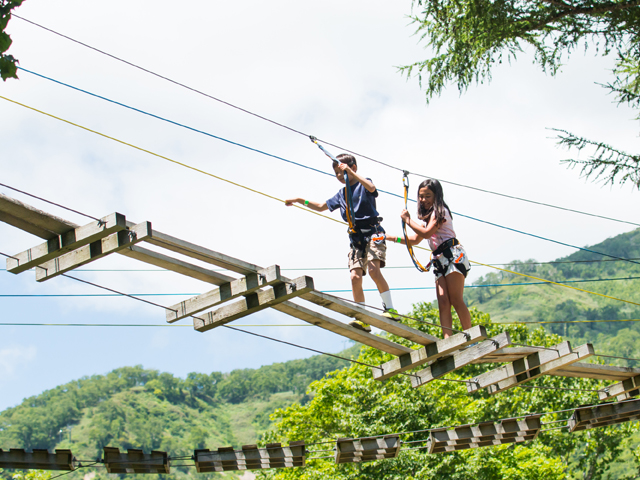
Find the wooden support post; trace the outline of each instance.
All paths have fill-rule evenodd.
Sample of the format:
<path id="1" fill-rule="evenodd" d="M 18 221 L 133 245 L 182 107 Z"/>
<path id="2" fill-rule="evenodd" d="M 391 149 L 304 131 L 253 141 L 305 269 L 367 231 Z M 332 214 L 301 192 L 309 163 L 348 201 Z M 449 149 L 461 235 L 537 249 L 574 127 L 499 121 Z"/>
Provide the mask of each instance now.
<path id="1" fill-rule="evenodd" d="M 556 370 L 594 355 L 594 350 L 592 344 L 585 344 L 575 349 L 569 354 L 555 360 L 545 363 L 534 369 L 526 372 L 516 377 L 510 377 L 496 383 L 488 386 L 487 390 L 489 394 L 495 394 L 529 381 L 543 375 L 550 374 Z"/>
<path id="2" fill-rule="evenodd" d="M 638 395 L 640 387 L 640 375 L 638 375 L 598 391 L 598 394 L 601 401 L 609 400 L 625 394 L 634 392 L 633 396 Z"/>
<path id="3" fill-rule="evenodd" d="M 452 372 L 464 366 L 485 355 L 511 344 L 511 341 L 508 332 L 504 332 L 494 337 L 486 340 L 475 346 L 456 352 L 452 355 L 440 358 L 426 368 L 411 376 L 411 381 L 412 387 L 416 388 L 425 384 L 448 373 Z"/>
<path id="4" fill-rule="evenodd" d="M 35 449 L 31 452 L 27 452 L 23 449 L 11 449 L 7 451 L 0 450 L 0 468 L 11 469 L 26 469 L 49 470 L 72 471 L 76 469 L 76 461 L 70 450 L 56 450 L 54 454 L 45 449 Z"/>
<path id="5" fill-rule="evenodd" d="M 554 350 L 539 350 L 523 358 L 506 365 L 482 374 L 472 380 L 467 386 L 468 392 L 472 393 L 478 390 L 511 378 L 515 377 L 516 381 L 528 379 L 527 373 L 538 368 L 542 365 L 558 359 L 571 353 L 571 348 L 570 344 L 567 340 L 551 348 Z"/>
<path id="6" fill-rule="evenodd" d="M 402 355 L 413 351 L 409 348 L 386 339 L 353 327 L 338 320 L 331 318 L 320 313 L 290 302 L 285 302 L 278 305 L 274 305 L 273 308 L 294 317 L 351 339 L 355 341 L 394 355 Z"/>
<path id="7" fill-rule="evenodd" d="M 122 250 L 139 242 L 152 235 L 151 222 L 143 222 L 133 227 L 129 230 L 124 230 L 110 235 L 97 241 L 44 263 L 36 267 L 36 281 L 41 282 L 47 280 L 103 257 L 109 254 Z"/>
<path id="8" fill-rule="evenodd" d="M 431 344 L 407 354 L 402 355 L 389 361 L 377 368 L 372 368 L 373 376 L 376 380 L 385 380 L 403 372 L 436 360 L 442 357 L 450 354 L 468 345 L 483 340 L 487 338 L 486 330 L 484 326 L 476 326 L 462 333 L 458 333 L 447 338 Z"/>
<path id="9" fill-rule="evenodd" d="M 383 459 L 396 458 L 400 451 L 401 443 L 399 439 L 399 435 L 388 435 L 380 437 L 373 437 L 356 439 L 346 438 L 339 438 L 336 443 L 336 449 L 335 460 L 336 464 L 365 462 Z"/>
<path id="10" fill-rule="evenodd" d="M 197 473 L 206 473 L 230 471 L 237 471 L 276 468 L 305 467 L 305 441 L 290 442 L 289 447 L 284 447 L 279 443 L 267 444 L 265 448 L 259 448 L 255 445 L 244 445 L 241 450 L 236 450 L 232 447 L 219 448 L 216 452 L 205 449 L 195 450 L 194 457 Z"/>
<path id="11" fill-rule="evenodd" d="M 149 264 L 215 285 L 221 285 L 237 280 L 227 275 L 176 259 L 160 253 L 140 247 L 134 246 L 118 252 L 120 254 L 148 264 Z"/>
<path id="12" fill-rule="evenodd" d="M 632 421 L 640 419 L 640 400 L 630 400 L 617 403 L 608 403 L 596 405 L 590 405 L 578 408 L 574 412 L 568 423 L 570 433 L 587 429 L 595 428 Z"/>
<path id="13" fill-rule="evenodd" d="M 440 340 L 439 338 L 420 331 L 407 326 L 402 323 L 404 319 L 400 318 L 396 321 L 387 317 L 373 313 L 358 305 L 318 291 L 314 291 L 302 296 L 303 299 L 336 312 L 374 326 L 380 329 L 422 345 L 430 345 Z"/>
<path id="14" fill-rule="evenodd" d="M 255 292 L 261 288 L 283 282 L 280 272 L 280 267 L 275 265 L 266 269 L 262 269 L 255 273 L 251 273 L 239 279 L 220 285 L 220 287 L 203 294 L 193 297 L 174 305 L 166 308 L 166 318 L 167 322 L 171 323 L 195 314 L 237 297 Z"/>
<path id="15" fill-rule="evenodd" d="M 289 283 L 284 283 L 276 284 L 267 289 L 250 294 L 236 302 L 230 304 L 208 313 L 204 316 L 200 317 L 194 317 L 194 326 L 195 330 L 202 332 L 212 329 L 231 322 L 235 320 L 281 303 L 287 300 L 301 295 L 314 289 L 313 278 L 304 276 L 296 279 Z"/>
<path id="16" fill-rule="evenodd" d="M 7 258 L 7 271 L 17 274 L 60 256 L 66 253 L 99 240 L 113 233 L 124 230 L 126 226 L 125 216 L 118 213 L 114 213 L 103 218 L 99 222 L 95 221 L 87 225 L 73 229 L 48 241 L 30 249 Z"/>
<path id="17" fill-rule="evenodd" d="M 145 454 L 142 450 L 134 449 L 129 449 L 127 453 L 121 453 L 118 448 L 104 447 L 104 463 L 108 473 L 121 474 L 133 473 L 138 474 L 170 474 L 170 468 L 167 452 L 153 451 L 149 454 Z"/>

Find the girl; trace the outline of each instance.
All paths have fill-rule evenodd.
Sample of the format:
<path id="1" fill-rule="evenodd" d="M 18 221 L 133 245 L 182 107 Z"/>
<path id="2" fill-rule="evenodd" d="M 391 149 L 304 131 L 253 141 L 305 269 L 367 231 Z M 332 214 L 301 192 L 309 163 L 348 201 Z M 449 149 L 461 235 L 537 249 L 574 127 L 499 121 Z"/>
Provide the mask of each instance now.
<path id="1" fill-rule="evenodd" d="M 417 216 L 420 221 L 413 220 L 406 209 L 402 211 L 401 218 L 416 234 L 407 236 L 407 240 L 413 245 L 419 244 L 423 239 L 427 239 L 432 250 L 432 263 L 436 280 L 436 289 L 441 325 L 446 339 L 453 334 L 451 306 L 454 307 L 464 330 L 471 328 L 471 317 L 463 298 L 464 282 L 470 267 L 466 253 L 455 236 L 450 209 L 444 201 L 442 187 L 439 181 L 434 179 L 427 179 L 420 184 L 418 190 L 418 203 Z M 404 239 L 387 236 L 388 240 L 404 243 Z"/>

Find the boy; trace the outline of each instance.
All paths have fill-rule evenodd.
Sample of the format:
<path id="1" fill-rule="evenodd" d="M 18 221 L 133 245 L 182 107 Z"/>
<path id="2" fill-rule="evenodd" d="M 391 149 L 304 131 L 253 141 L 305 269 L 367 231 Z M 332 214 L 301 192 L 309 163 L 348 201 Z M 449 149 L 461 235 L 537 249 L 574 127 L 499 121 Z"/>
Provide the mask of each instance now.
<path id="1" fill-rule="evenodd" d="M 347 173 L 352 192 L 355 233 L 350 233 L 350 239 L 351 245 L 348 260 L 354 301 L 359 304 L 364 304 L 365 298 L 362 285 L 363 276 L 368 272 L 375 283 L 382 299 L 383 307 L 385 311 L 384 315 L 392 318 L 391 313 L 395 313 L 388 284 L 381 273 L 381 268 L 385 267 L 386 247 L 382 229 L 376 208 L 376 199 L 378 192 L 371 180 L 362 176 L 357 173 L 357 164 L 354 156 L 347 154 L 341 154 L 336 157 L 340 162 L 333 162 L 333 168 L 337 179 L 344 184 L 344 173 Z M 339 208 L 343 219 L 348 222 L 344 187 L 334 196 L 325 202 L 315 202 L 297 198 L 285 200 L 285 205 L 290 206 L 296 203 L 307 206 L 314 211 L 320 212 L 328 210 L 333 211 Z M 368 332 L 372 331 L 370 326 L 361 321 L 351 321 L 349 325 Z"/>

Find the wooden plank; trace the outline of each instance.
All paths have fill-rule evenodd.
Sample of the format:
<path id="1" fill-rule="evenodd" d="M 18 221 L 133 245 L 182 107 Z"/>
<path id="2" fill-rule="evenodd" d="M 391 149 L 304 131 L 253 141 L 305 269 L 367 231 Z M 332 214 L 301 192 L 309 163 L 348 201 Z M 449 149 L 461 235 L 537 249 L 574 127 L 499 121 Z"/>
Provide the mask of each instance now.
<path id="1" fill-rule="evenodd" d="M 576 409 L 568 422 L 569 432 L 571 433 L 582 430 L 601 427 L 640 419 L 640 400 L 632 400 L 623 402 L 594 405 L 587 405 Z"/>
<path id="2" fill-rule="evenodd" d="M 177 238 L 160 232 L 155 231 L 152 238 L 147 239 L 147 242 L 152 244 L 195 259 L 238 273 L 245 275 L 250 273 L 254 273 L 263 268 L 200 246 Z"/>
<path id="3" fill-rule="evenodd" d="M 227 275 L 179 260 L 157 252 L 140 247 L 135 246 L 128 249 L 122 250 L 118 253 L 145 263 L 149 264 L 215 285 L 221 285 L 237 280 Z"/>
<path id="4" fill-rule="evenodd" d="M 7 258 L 7 271 L 17 274 L 79 248 L 99 240 L 111 234 L 126 229 L 126 220 L 124 214 L 114 213 L 103 218 L 98 222 L 94 221 L 89 224 L 68 231 L 26 251 L 13 255 L 12 258 Z"/>
<path id="5" fill-rule="evenodd" d="M 522 379 L 526 378 L 526 373 L 539 367 L 544 364 L 558 359 L 571 353 L 571 347 L 569 342 L 565 341 L 553 347 L 553 350 L 539 350 L 521 359 L 515 361 L 507 365 L 484 373 L 472 379 L 467 385 L 468 392 L 472 393 L 478 390 L 499 382 L 504 381 L 511 377 L 515 377 L 518 381 L 523 375 Z"/>
<path id="6" fill-rule="evenodd" d="M 55 453 L 51 453 L 45 449 L 33 449 L 32 452 L 27 452 L 23 449 L 11 449 L 7 451 L 0 450 L 0 468 L 13 469 L 30 469 L 49 470 L 72 471 L 76 469 L 76 460 L 70 450 L 62 449 L 56 449 Z"/>
<path id="7" fill-rule="evenodd" d="M 216 310 L 209 312 L 204 317 L 194 317 L 194 328 L 198 331 L 203 332 L 231 322 L 238 319 L 276 305 L 314 289 L 313 280 L 311 277 L 304 276 L 293 280 L 291 283 L 284 283 L 276 284 L 267 289 L 250 294 L 236 302 L 224 306 Z"/>
<path id="8" fill-rule="evenodd" d="M 561 368 L 594 355 L 594 350 L 592 344 L 585 344 L 575 349 L 569 354 L 547 363 L 543 364 L 536 368 L 516 377 L 511 377 L 504 380 L 488 386 L 487 390 L 489 394 L 495 394 L 514 387 L 518 385 L 529 381 L 543 375 L 547 375 Z"/>
<path id="9" fill-rule="evenodd" d="M 360 306 L 331 295 L 326 294 L 316 291 L 314 291 L 302 296 L 303 299 L 315 304 L 363 322 L 372 325 L 385 331 L 409 340 L 421 345 L 427 345 L 432 344 L 440 340 L 439 338 L 409 327 L 398 321 L 371 312 Z"/>
<path id="10" fill-rule="evenodd" d="M 42 211 L 21 202 L 5 195 L 0 194 L 0 220 L 13 226 L 44 239 L 49 240 L 54 238 L 78 227 L 78 225 Z"/>
<path id="11" fill-rule="evenodd" d="M 640 368 L 624 367 L 609 365 L 590 364 L 580 362 L 561 368 L 550 375 L 584 378 L 588 378 L 600 380 L 619 381 L 625 380 L 633 376 L 640 375 Z"/>
<path id="12" fill-rule="evenodd" d="M 255 292 L 261 288 L 283 282 L 280 272 L 280 267 L 276 265 L 260 270 L 255 273 L 251 273 L 234 281 L 225 283 L 214 289 L 201 295 L 195 296 L 186 300 L 166 308 L 166 322 L 171 323 L 195 314 L 237 297 Z"/>
<path id="13" fill-rule="evenodd" d="M 609 400 L 630 392 L 640 389 L 640 375 L 638 375 L 633 377 L 626 379 L 619 383 L 610 386 L 605 388 L 598 391 L 599 399 L 603 401 Z"/>
<path id="14" fill-rule="evenodd" d="M 121 453 L 118 448 L 108 447 L 104 447 L 104 464 L 108 473 L 115 474 L 134 474 L 170 474 L 170 466 L 167 452 L 157 451 L 153 451 L 149 454 L 145 454 L 142 450 L 136 449 L 128 449 L 127 453 Z"/>
<path id="15" fill-rule="evenodd" d="M 377 368 L 372 368 L 373 375 L 374 379 L 382 381 L 413 368 L 420 366 L 454 352 L 466 346 L 487 338 L 486 329 L 482 326 L 476 326 L 462 333 L 458 333 L 447 338 L 431 344 L 407 354 L 402 355 L 389 361 Z"/>
<path id="16" fill-rule="evenodd" d="M 385 338 L 368 333 L 322 314 L 291 302 L 285 302 L 281 304 L 273 306 L 274 309 L 304 321 L 351 339 L 357 342 L 374 347 L 379 350 L 396 355 L 403 355 L 412 351 L 410 348 L 390 341 Z"/>
<path id="17" fill-rule="evenodd" d="M 41 282 L 50 279 L 110 254 L 129 247 L 141 241 L 152 234 L 151 222 L 143 222 L 133 227 L 129 230 L 125 230 L 117 232 L 90 244 L 43 263 L 35 268 L 36 274 L 36 281 Z"/>
<path id="18" fill-rule="evenodd" d="M 232 447 L 226 447 L 220 448 L 216 451 L 210 451 L 206 449 L 195 450 L 194 457 L 197 473 L 252 470 L 258 469 L 304 467 L 306 454 L 304 441 L 291 442 L 288 447 L 284 447 L 279 443 L 268 443 L 265 448 L 259 448 L 255 445 L 244 445 L 241 450 L 236 450 Z"/>
<path id="19" fill-rule="evenodd" d="M 399 454 L 401 446 L 401 442 L 397 434 L 384 436 L 353 439 L 349 438 L 339 438 L 336 443 L 336 447 L 335 460 L 336 464 L 353 463 L 358 463 L 390 458 L 396 458 Z"/>
<path id="20" fill-rule="evenodd" d="M 523 358 L 540 350 L 530 347 L 508 347 L 496 351 L 472 362 L 473 364 L 496 363 L 509 363 Z"/>
<path id="21" fill-rule="evenodd" d="M 510 344 L 511 342 L 508 332 L 504 332 L 494 337 L 486 340 L 475 346 L 457 352 L 452 355 L 440 358 L 426 368 L 411 376 L 411 381 L 412 387 L 416 388 L 444 375 L 471 363 L 476 359 L 506 346 Z"/>

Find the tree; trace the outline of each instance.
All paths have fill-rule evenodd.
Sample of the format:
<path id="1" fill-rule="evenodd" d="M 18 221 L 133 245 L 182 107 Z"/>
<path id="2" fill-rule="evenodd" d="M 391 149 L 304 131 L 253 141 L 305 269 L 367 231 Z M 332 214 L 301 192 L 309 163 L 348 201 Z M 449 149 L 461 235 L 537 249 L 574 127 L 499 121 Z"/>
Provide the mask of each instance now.
<path id="1" fill-rule="evenodd" d="M 473 82 L 480 83 L 491 80 L 491 69 L 495 63 L 515 60 L 525 45 L 532 48 L 537 62 L 545 72 L 555 75 L 562 63 L 564 56 L 569 57 L 581 44 L 594 46 L 599 54 L 606 55 L 615 52 L 617 56 L 614 82 L 604 86 L 614 94 L 619 104 L 625 103 L 636 108 L 640 107 L 640 0 L 425 0 L 416 0 L 421 12 L 410 17 L 418 27 L 417 32 L 433 53 L 429 59 L 399 68 L 408 77 L 417 76 L 421 86 L 425 88 L 427 99 L 440 94 L 447 84 L 455 82 L 460 92 L 465 91 Z M 610 183 L 631 181 L 640 190 L 640 156 L 628 154 L 600 142 L 594 142 L 563 131 L 559 138 L 559 144 L 580 149 L 590 146 L 597 148 L 587 161 L 565 160 L 571 167 L 580 166 L 582 175 Z"/>
<path id="2" fill-rule="evenodd" d="M 311 479 L 353 480 L 362 478 L 407 480 L 444 478 L 451 479 L 556 479 L 583 478 L 593 480 L 604 477 L 605 469 L 622 454 L 624 442 L 637 428 L 632 423 L 570 434 L 565 430 L 554 430 L 540 434 L 534 442 L 472 449 L 442 454 L 429 454 L 415 447 L 424 447 L 428 434 L 423 431 L 434 427 L 462 425 L 515 417 L 526 413 L 558 411 L 593 402 L 593 397 L 588 391 L 576 391 L 517 388 L 492 396 L 482 392 L 468 395 L 466 385 L 455 380 L 469 379 L 496 365 L 470 365 L 446 377 L 455 381 L 434 381 L 414 390 L 406 377 L 399 375 L 384 382 L 373 380 L 370 368 L 357 364 L 350 366 L 310 385 L 314 398 L 306 405 L 297 404 L 274 412 L 275 429 L 266 438 L 267 442 L 307 441 L 312 457 L 331 456 L 332 441 L 337 437 L 364 437 L 396 432 L 417 432 L 401 436 L 404 449 L 415 448 L 401 453 L 398 458 L 358 464 L 336 465 L 332 458 L 308 460 L 306 468 L 291 468 L 261 473 L 261 477 L 274 480 Z M 528 331 L 524 326 L 508 327 L 490 324 L 489 316 L 472 309 L 473 324 L 485 324 L 490 336 L 508 330 L 514 343 L 526 343 L 548 347 L 561 341 L 558 336 L 545 334 L 543 329 Z M 596 387 L 593 380 L 546 376 L 531 383 L 548 387 L 562 387 L 586 390 Z M 389 359 L 389 355 L 369 347 L 363 347 L 359 362 L 378 366 Z M 418 304 L 411 315 L 430 322 L 437 322 L 437 309 L 428 304 Z M 566 412 L 541 417 L 543 421 L 560 427 L 567 416 Z M 439 327 L 416 322 L 412 326 L 432 334 L 441 334 Z M 391 336 L 394 341 L 410 345 L 406 340 Z M 634 466 L 629 465 L 629 472 L 635 472 Z"/>
<path id="3" fill-rule="evenodd" d="M 12 41 L 9 35 L 4 32 L 11 17 L 11 11 L 22 4 L 24 0 L 0 0 L 0 77 L 5 81 L 9 78 L 17 78 L 17 65 L 18 61 L 11 55 L 4 54 L 11 47 Z"/>

